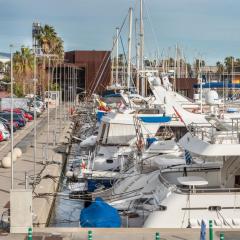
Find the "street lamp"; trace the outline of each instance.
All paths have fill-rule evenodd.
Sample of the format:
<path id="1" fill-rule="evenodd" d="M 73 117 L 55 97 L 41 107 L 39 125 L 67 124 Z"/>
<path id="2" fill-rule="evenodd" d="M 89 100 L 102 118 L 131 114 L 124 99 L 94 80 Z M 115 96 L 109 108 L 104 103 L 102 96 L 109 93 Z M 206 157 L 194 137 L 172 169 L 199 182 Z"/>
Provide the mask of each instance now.
<path id="1" fill-rule="evenodd" d="M 13 170 L 14 170 L 13 167 L 13 143 L 14 145 L 13 136 L 14 138 L 13 133 L 13 80 L 14 82 L 13 75 L 13 55 L 12 50 L 13 46 L 11 43 L 10 47 L 11 61 L 11 188 L 13 191 L 14 185 Z"/>
<path id="2" fill-rule="evenodd" d="M 33 80 L 34 86 L 34 172 L 33 183 L 35 183 L 36 177 L 36 160 L 37 152 L 36 154 L 37 148 L 37 134 L 36 130 L 37 126 L 37 122 L 36 117 L 37 119 L 36 108 L 36 85 L 37 81 L 36 70 L 36 52 L 35 50 L 34 59 L 34 76 Z"/>

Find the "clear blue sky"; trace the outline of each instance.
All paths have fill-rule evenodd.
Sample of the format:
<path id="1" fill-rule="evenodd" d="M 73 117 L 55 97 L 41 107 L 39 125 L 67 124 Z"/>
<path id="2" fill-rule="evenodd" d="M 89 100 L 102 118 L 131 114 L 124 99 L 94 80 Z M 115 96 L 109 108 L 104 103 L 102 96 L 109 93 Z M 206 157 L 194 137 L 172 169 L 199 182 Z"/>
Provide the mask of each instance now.
<path id="1" fill-rule="evenodd" d="M 165 54 L 173 51 L 175 43 L 182 46 L 190 62 L 195 57 L 202 55 L 210 64 L 214 63 L 218 59 L 222 60 L 226 56 L 232 55 L 240 58 L 240 13 L 239 15 L 240 4 L 240 0 L 145 0 L 145 4 L 146 56 L 153 56 L 156 52 L 158 47 L 160 52 L 164 50 Z M 110 49 L 115 27 L 120 25 L 127 12 L 128 8 L 135 5 L 136 0 L 30 0 L 0 0 L 0 52 L 9 52 L 8 47 L 11 42 L 17 46 L 24 45 L 31 46 L 31 25 L 34 20 L 53 25 L 65 43 L 65 50 L 84 49 Z M 126 27 L 123 34 L 127 32 Z"/>

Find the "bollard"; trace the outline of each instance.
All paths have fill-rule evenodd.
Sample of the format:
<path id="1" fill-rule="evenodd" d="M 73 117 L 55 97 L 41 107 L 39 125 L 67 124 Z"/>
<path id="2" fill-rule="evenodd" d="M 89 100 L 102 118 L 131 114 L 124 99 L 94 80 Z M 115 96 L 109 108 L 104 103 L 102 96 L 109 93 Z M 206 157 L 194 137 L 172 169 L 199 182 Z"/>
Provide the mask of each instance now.
<path id="1" fill-rule="evenodd" d="M 156 232 L 155 236 L 155 240 L 160 240 L 160 236 L 159 232 Z"/>
<path id="2" fill-rule="evenodd" d="M 30 226 L 28 229 L 28 240 L 32 240 L 32 228 Z"/>
<path id="3" fill-rule="evenodd" d="M 224 237 L 224 233 L 220 233 L 220 240 L 224 240 L 225 238 Z"/>
<path id="4" fill-rule="evenodd" d="M 93 239 L 92 236 L 92 231 L 90 229 L 88 232 L 88 240 L 92 240 Z"/>
<path id="5" fill-rule="evenodd" d="M 209 220 L 209 240 L 213 240 L 213 224 L 212 220 Z"/>

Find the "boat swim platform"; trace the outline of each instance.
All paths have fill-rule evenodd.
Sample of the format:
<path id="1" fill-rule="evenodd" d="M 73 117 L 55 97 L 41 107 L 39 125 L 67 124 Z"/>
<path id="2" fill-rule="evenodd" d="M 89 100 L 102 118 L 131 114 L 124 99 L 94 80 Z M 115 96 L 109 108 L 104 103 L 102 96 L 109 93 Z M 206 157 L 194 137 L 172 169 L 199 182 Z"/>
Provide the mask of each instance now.
<path id="1" fill-rule="evenodd" d="M 196 240 L 200 239 L 200 229 L 188 229 L 184 228 L 180 229 L 172 228 L 165 229 L 155 228 L 90 228 L 82 228 L 33 228 L 33 236 L 32 240 L 84 240 L 88 239 L 88 231 L 91 230 L 92 232 L 92 240 L 151 240 L 155 240 L 155 236 L 156 232 L 160 233 L 160 240 Z M 240 240 L 240 229 L 216 229 L 214 232 L 215 236 L 215 240 L 220 239 L 220 232 L 224 232 L 225 236 L 225 240 Z M 21 234 L 15 234 L 5 235 L 0 234 L 0 240 L 27 240 L 27 235 Z M 206 229 L 206 239 L 209 239 L 208 233 L 208 229 Z"/>

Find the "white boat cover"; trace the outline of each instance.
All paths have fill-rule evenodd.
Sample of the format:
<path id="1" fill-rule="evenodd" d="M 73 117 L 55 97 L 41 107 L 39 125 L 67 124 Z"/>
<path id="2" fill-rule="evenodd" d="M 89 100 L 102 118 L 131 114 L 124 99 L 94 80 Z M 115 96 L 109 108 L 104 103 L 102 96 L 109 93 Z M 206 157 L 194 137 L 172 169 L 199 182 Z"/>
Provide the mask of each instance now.
<path id="1" fill-rule="evenodd" d="M 189 133 L 187 133 L 179 140 L 179 144 L 185 149 L 192 153 L 196 154 L 200 156 L 216 157 L 225 156 L 240 156 L 240 144 L 212 144 L 203 140 L 200 140 L 197 136 L 193 136 Z"/>

